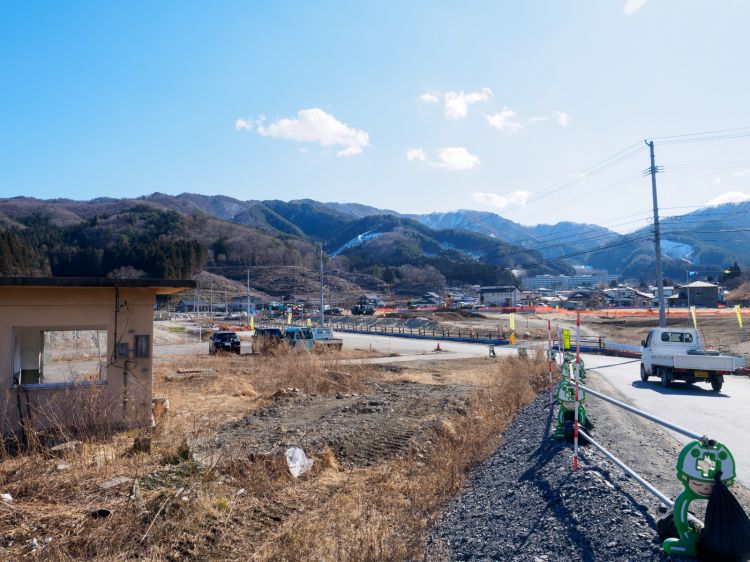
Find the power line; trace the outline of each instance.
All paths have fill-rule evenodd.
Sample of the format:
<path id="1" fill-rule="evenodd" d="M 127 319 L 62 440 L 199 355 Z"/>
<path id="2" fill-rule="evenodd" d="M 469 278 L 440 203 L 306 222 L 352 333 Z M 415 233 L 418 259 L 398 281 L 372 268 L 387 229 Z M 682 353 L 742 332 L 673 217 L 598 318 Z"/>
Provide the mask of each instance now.
<path id="1" fill-rule="evenodd" d="M 658 137 L 654 137 L 650 140 L 659 141 L 666 139 L 670 139 L 677 138 L 698 136 L 703 135 L 712 135 L 724 133 L 732 133 L 740 131 L 750 131 L 750 126 L 735 128 L 723 129 L 699 132 L 687 133 L 683 134 L 671 135 Z"/>

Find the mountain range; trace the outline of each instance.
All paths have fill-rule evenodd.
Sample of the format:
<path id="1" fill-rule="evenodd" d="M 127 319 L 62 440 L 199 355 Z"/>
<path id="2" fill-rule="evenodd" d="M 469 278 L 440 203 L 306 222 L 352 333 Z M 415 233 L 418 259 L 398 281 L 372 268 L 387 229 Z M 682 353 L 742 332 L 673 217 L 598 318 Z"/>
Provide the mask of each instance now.
<path id="1" fill-rule="evenodd" d="M 574 265 L 585 265 L 636 280 L 652 280 L 655 268 L 652 234 L 649 227 L 624 235 L 594 224 L 566 222 L 525 226 L 490 212 L 466 210 L 414 215 L 352 203 L 327 203 L 310 200 L 239 200 L 224 195 L 156 194 L 130 199 L 100 198 L 87 201 L 17 197 L 0 200 L 0 274 L 105 275 L 129 266 L 141 275 L 184 275 L 204 267 L 235 278 L 250 268 L 281 267 L 314 268 L 319 244 L 324 248 L 329 269 L 339 271 L 343 277 L 357 275 L 360 286 L 377 287 L 379 283 L 416 291 L 436 283 L 513 283 L 513 273 L 542 274 L 572 273 Z M 750 264 L 749 202 L 698 209 L 692 213 L 662 220 L 666 276 L 682 280 L 687 269 L 710 272 L 733 263 Z M 274 295 L 273 287 L 258 287 Z"/>

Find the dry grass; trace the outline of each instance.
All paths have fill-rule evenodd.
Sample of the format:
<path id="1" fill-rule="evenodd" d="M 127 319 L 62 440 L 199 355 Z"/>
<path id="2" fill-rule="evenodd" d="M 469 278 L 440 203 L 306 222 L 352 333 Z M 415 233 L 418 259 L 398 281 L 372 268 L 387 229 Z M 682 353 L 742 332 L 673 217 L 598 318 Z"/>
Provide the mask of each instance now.
<path id="1" fill-rule="evenodd" d="M 342 469 L 330 449 L 312 452 L 316 460 L 313 470 L 296 481 L 289 476 L 283 458 L 227 462 L 203 468 L 191 460 L 186 439 L 213 434 L 216 428 L 266 403 L 280 389 L 295 387 L 308 394 L 366 391 L 366 379 L 388 377 L 371 366 L 341 366 L 329 356 L 286 354 L 277 358 L 201 357 L 160 364 L 155 370 L 155 394 L 169 397 L 170 411 L 154 435 L 151 452 L 133 453 L 130 448 L 137 431 L 86 439 L 84 448 L 67 459 L 52 458 L 41 449 L 4 459 L 0 464 L 0 492 L 12 494 L 13 503 L 0 503 L 0 558 L 17 558 L 32 552 L 31 541 L 37 539 L 34 555 L 41 559 L 173 560 L 182 559 L 330 560 L 406 560 L 420 557 L 424 530 L 464 482 L 468 471 L 495 449 L 502 432 L 517 411 L 546 386 L 546 364 L 541 358 L 477 361 L 444 374 L 477 386 L 470 411 L 462 415 L 436 411 L 433 427 L 405 456 L 368 468 Z M 214 377 L 167 383 L 164 375 L 182 367 L 214 369 Z M 136 480 L 104 491 L 99 484 L 121 474 Z M 259 528 L 258 521 L 273 515 L 278 511 L 279 523 Z M 112 511 L 107 518 L 94 518 L 90 514 L 101 507 Z"/>

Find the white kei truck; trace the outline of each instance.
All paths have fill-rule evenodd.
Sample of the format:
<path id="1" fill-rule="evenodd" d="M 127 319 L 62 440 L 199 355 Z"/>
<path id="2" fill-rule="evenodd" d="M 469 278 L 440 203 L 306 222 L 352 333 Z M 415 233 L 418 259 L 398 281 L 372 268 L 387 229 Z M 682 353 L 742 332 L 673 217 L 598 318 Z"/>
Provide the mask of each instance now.
<path id="1" fill-rule="evenodd" d="M 659 377 L 662 387 L 668 387 L 672 381 L 697 382 L 709 382 L 714 391 L 720 392 L 724 381 L 724 375 L 732 373 L 745 366 L 745 358 L 720 353 L 719 351 L 705 349 L 700 334 L 697 329 L 672 327 L 674 328 L 655 328 L 650 330 L 646 340 L 642 341 L 641 374 L 641 380 L 645 382 L 651 376 Z"/>

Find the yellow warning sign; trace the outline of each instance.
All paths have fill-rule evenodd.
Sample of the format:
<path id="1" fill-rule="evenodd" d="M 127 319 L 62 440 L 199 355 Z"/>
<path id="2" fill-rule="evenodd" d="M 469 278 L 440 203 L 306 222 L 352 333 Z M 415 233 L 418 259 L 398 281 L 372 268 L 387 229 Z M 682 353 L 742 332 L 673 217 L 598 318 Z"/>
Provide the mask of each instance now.
<path id="1" fill-rule="evenodd" d="M 737 316 L 739 327 L 742 328 L 743 326 L 743 322 L 741 310 L 741 306 L 739 305 L 735 305 L 735 311 Z"/>
<path id="2" fill-rule="evenodd" d="M 563 329 L 563 346 L 564 350 L 570 350 L 571 348 L 571 333 L 569 329 Z"/>

